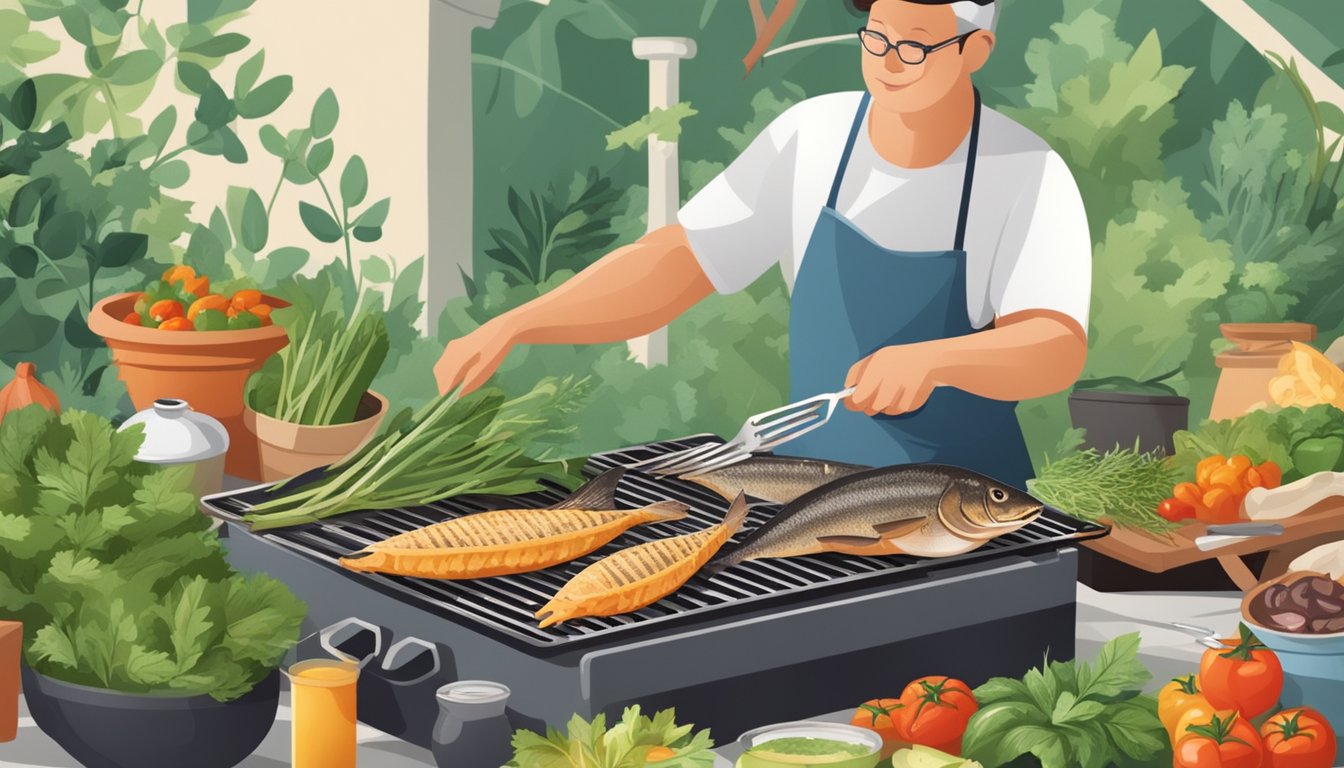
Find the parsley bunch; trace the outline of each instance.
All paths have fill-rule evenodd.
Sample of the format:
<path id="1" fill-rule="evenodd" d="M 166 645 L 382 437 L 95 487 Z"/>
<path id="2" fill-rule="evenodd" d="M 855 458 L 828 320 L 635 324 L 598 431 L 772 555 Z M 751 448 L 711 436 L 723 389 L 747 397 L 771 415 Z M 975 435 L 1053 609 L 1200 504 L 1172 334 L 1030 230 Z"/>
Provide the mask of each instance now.
<path id="1" fill-rule="evenodd" d="M 40 673 L 63 681 L 125 692 L 208 693 L 222 702 L 241 696 L 263 679 L 296 641 L 305 606 L 282 583 L 262 575 L 244 577 L 231 568 L 207 518 L 198 513 L 190 467 L 159 468 L 132 460 L 143 438 L 139 426 L 119 433 L 103 417 L 71 409 L 57 417 L 36 405 L 6 415 L 0 429 L 0 617 L 24 622 L 27 662 Z"/>

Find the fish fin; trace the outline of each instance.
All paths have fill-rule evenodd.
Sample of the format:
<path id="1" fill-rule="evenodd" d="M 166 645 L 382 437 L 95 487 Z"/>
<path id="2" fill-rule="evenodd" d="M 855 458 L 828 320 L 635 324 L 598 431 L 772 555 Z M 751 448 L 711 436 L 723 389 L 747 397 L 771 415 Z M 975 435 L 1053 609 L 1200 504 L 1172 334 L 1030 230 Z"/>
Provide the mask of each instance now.
<path id="1" fill-rule="evenodd" d="M 647 506 L 643 511 L 651 517 L 651 522 L 666 522 L 684 519 L 689 511 L 688 505 L 677 501 L 665 500 Z"/>
<path id="2" fill-rule="evenodd" d="M 368 562 L 367 559 L 377 554 L 374 550 L 365 549 L 348 554 L 339 558 L 338 562 L 342 567 L 354 571 L 369 572 L 377 570 L 378 562 Z"/>
<path id="3" fill-rule="evenodd" d="M 877 532 L 882 539 L 888 539 L 897 538 L 916 531 L 924 526 L 927 522 L 927 518 L 918 518 L 911 520 L 903 520 L 877 524 L 873 526 L 873 530 Z"/>
<path id="4" fill-rule="evenodd" d="M 607 510 L 616 509 L 615 492 L 626 470 L 619 467 L 607 471 L 586 483 L 565 499 L 545 508 L 550 509 Z"/>
<path id="5" fill-rule="evenodd" d="M 722 524 L 728 531 L 728 535 L 731 536 L 739 530 L 744 522 L 750 510 L 750 506 L 747 502 L 745 493 L 739 493 L 732 502 L 726 514 Z"/>

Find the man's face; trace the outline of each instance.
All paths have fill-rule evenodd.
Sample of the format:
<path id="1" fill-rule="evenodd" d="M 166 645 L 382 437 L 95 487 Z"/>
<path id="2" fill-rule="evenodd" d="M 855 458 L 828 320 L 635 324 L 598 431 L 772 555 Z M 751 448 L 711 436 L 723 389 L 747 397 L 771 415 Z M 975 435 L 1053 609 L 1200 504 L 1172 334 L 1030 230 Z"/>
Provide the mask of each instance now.
<path id="1" fill-rule="evenodd" d="M 920 112 L 938 103 L 959 83 L 984 65 L 994 45 L 994 35 L 987 30 L 974 33 L 965 43 L 964 50 L 956 43 L 929 54 L 921 65 L 906 64 L 894 48 L 880 58 L 860 47 L 864 80 L 877 106 L 899 113 Z M 956 17 L 949 5 L 929 5 L 898 0 L 879 0 L 873 5 L 866 25 L 868 29 L 884 35 L 893 45 L 902 39 L 933 46 L 958 35 Z"/>

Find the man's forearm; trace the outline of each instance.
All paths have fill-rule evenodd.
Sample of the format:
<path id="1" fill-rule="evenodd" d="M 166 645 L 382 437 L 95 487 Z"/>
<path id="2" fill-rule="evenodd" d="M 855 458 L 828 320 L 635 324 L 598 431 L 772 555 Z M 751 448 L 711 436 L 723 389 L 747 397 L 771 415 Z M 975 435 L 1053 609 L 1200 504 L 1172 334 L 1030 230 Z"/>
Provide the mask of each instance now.
<path id="1" fill-rule="evenodd" d="M 937 362 L 932 375 L 939 385 L 955 387 L 987 398 L 1014 401 L 1046 396 L 1067 389 L 1075 383 L 1085 364 L 1087 346 L 1085 334 L 1075 321 L 1057 313 L 1039 311 L 1002 319 L 994 329 L 955 338 L 927 342 Z"/>
<path id="2" fill-rule="evenodd" d="M 511 332 L 517 344 L 590 344 L 622 341 L 649 333 L 666 325 L 690 307 L 713 292 L 713 286 L 701 270 L 680 227 L 672 226 L 652 232 L 630 246 L 617 249 L 551 292 L 498 318 Z"/>

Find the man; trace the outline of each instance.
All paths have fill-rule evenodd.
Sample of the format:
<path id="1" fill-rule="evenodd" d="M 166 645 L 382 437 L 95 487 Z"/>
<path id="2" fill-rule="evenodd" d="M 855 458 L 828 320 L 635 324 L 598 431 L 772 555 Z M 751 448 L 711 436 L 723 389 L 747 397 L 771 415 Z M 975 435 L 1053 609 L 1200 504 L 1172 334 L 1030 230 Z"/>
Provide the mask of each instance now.
<path id="1" fill-rule="evenodd" d="M 1091 275 L 1091 240 L 1079 191 L 1063 160 L 1032 132 L 982 105 L 970 78 L 990 57 L 998 8 L 994 0 L 853 0 L 869 16 L 859 35 L 866 92 L 829 94 L 798 103 L 773 122 L 736 161 L 682 208 L 678 225 L 662 228 L 610 254 L 556 290 L 450 343 L 434 371 L 441 390 L 477 387 L 489 377 L 515 344 L 616 342 L 654 331 L 711 293 L 741 290 L 778 262 L 792 288 L 790 343 L 791 391 L 796 399 L 850 387 L 855 389 L 828 425 L 786 445 L 784 453 L 873 465 L 932 462 L 964 466 L 1022 488 L 1032 471 L 1015 413 L 1016 401 L 1058 392 L 1074 383 L 1084 364 Z"/>

